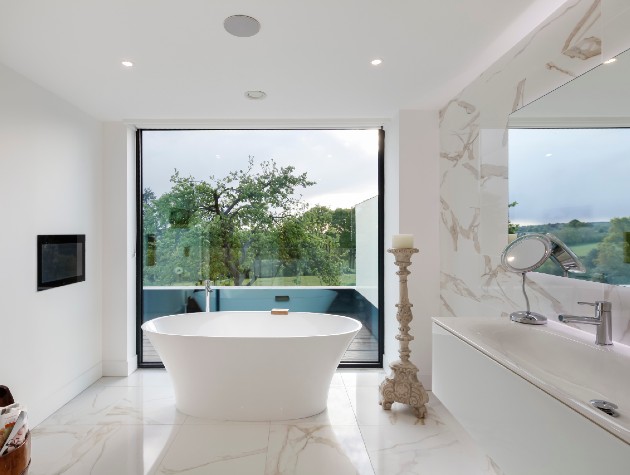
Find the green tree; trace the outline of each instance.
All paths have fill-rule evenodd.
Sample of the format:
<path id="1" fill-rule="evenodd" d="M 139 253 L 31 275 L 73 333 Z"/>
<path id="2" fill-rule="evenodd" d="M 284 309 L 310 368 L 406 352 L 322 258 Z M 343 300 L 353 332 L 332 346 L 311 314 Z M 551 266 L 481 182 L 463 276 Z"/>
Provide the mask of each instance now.
<path id="1" fill-rule="evenodd" d="M 317 275 L 323 285 L 341 285 L 341 278 L 344 250 L 339 247 L 341 231 L 333 224 L 334 212 L 325 206 L 316 206 L 282 224 L 278 234 L 279 256 L 283 265 L 296 279 L 296 285 L 302 275 Z"/>
<path id="2" fill-rule="evenodd" d="M 280 167 L 272 160 L 260 162 L 258 170 L 251 155 L 246 169 L 231 172 L 224 178 L 211 177 L 207 180 L 197 180 L 191 176 L 182 178 L 177 169 L 171 179 L 172 189 L 158 199 L 163 208 L 169 207 L 169 228 L 195 228 L 200 231 L 198 237 L 201 241 L 201 249 L 205 249 L 208 254 L 203 260 L 205 266 L 200 270 L 204 277 L 215 278 L 222 273 L 227 274 L 235 285 L 242 285 L 248 277 L 250 286 L 255 281 L 254 262 L 269 251 L 270 242 L 268 237 L 283 221 L 296 216 L 307 207 L 295 190 L 311 186 L 315 183 L 308 180 L 306 173 L 296 175 L 294 166 Z"/>
<path id="3" fill-rule="evenodd" d="M 356 266 L 356 227 L 355 208 L 350 209 L 338 208 L 334 210 L 332 217 L 332 225 L 338 234 L 339 245 L 349 270 L 354 270 Z"/>
<path id="4" fill-rule="evenodd" d="M 592 224 L 587 222 L 583 222 L 577 219 L 573 219 L 566 224 L 566 226 L 576 228 L 592 227 Z"/>
<path id="5" fill-rule="evenodd" d="M 630 217 L 611 218 L 609 232 L 599 245 L 596 261 L 597 265 L 597 271 L 603 273 L 606 277 L 607 282 L 615 284 L 626 284 L 630 283 Z"/>

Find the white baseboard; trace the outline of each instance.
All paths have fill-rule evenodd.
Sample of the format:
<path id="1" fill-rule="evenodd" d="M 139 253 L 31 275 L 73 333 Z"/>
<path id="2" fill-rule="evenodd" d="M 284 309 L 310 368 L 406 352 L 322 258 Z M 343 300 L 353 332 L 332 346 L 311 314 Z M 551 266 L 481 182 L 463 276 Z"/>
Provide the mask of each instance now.
<path id="1" fill-rule="evenodd" d="M 103 376 L 110 376 L 125 377 L 134 372 L 137 368 L 137 356 L 135 355 L 125 360 L 103 360 Z"/>
<path id="2" fill-rule="evenodd" d="M 100 362 L 95 365 L 71 381 L 60 388 L 50 393 L 46 391 L 42 391 L 42 395 L 36 400 L 30 403 L 28 408 L 29 425 L 33 428 L 42 422 L 48 417 L 102 377 L 102 366 Z"/>

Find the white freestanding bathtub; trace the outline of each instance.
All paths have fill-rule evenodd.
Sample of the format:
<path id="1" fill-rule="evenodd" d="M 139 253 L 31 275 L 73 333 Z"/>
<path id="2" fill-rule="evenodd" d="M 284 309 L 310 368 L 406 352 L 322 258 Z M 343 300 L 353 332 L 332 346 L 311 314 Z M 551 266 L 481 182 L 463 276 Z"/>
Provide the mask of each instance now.
<path id="1" fill-rule="evenodd" d="M 322 412 L 326 407 L 329 384 L 346 349 L 362 325 L 356 320 L 344 316 L 298 312 L 275 316 L 268 312 L 251 312 L 223 312 L 183 314 L 157 318 L 143 324 L 142 328 L 160 356 L 173 382 L 177 408 L 182 412 L 193 416 L 223 420 L 246 421 L 266 421 L 302 418 Z"/>

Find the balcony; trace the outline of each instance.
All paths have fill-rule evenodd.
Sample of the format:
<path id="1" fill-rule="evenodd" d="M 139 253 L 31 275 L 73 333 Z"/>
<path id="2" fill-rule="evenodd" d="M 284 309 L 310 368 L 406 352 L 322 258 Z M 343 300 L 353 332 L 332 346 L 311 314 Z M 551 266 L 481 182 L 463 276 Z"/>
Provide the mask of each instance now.
<path id="1" fill-rule="evenodd" d="M 267 311 L 273 308 L 287 308 L 291 311 L 337 314 L 350 317 L 362 322 L 363 326 L 342 358 L 342 364 L 375 363 L 379 362 L 378 337 L 378 309 L 355 287 L 312 287 L 215 287 L 211 295 L 211 311 Z M 166 315 L 205 311 L 205 291 L 204 287 L 181 286 L 163 286 L 159 287 L 145 286 L 143 290 L 143 322 Z M 162 363 L 148 339 L 143 334 L 142 345 L 142 363 L 151 364 Z"/>

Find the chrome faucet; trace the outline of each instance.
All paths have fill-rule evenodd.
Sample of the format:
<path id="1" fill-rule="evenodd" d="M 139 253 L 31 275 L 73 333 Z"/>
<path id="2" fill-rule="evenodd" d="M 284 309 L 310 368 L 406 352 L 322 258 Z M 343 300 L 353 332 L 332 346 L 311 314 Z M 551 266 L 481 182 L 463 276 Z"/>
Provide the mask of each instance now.
<path id="1" fill-rule="evenodd" d="M 597 301 L 593 303 L 587 302 L 577 302 L 581 305 L 589 305 L 595 307 L 595 317 L 576 316 L 568 315 L 559 315 L 558 318 L 561 322 L 568 323 L 572 322 L 597 325 L 596 342 L 597 345 L 612 345 L 612 336 L 611 313 L 612 306 L 611 302 L 605 301 Z"/>
<path id="2" fill-rule="evenodd" d="M 213 291 L 212 287 L 213 281 L 209 280 L 205 280 L 204 285 L 205 283 L 205 301 L 206 307 L 205 311 L 210 313 L 211 309 L 211 305 L 210 296 Z"/>

